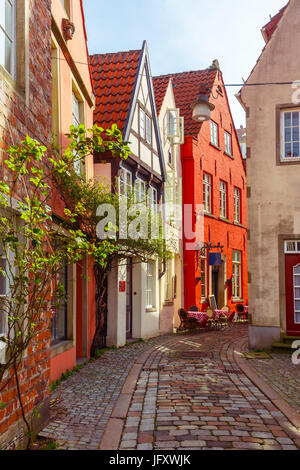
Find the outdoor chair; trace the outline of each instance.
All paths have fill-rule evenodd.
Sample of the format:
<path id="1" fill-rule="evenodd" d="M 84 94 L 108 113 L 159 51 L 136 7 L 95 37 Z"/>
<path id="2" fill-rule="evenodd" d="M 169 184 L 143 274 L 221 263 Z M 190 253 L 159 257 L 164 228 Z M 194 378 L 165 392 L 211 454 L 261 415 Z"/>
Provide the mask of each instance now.
<path id="1" fill-rule="evenodd" d="M 223 314 L 219 316 L 219 324 L 221 328 L 229 325 L 229 319 L 228 321 L 229 312 L 230 310 L 228 306 L 224 306 L 222 309 L 222 310 L 227 311 L 227 315 Z"/>
<path id="2" fill-rule="evenodd" d="M 212 309 L 208 309 L 206 313 L 208 317 L 208 319 L 206 325 L 208 328 L 213 327 L 211 328 L 216 328 L 216 321 L 214 317 L 214 314 Z"/>
<path id="3" fill-rule="evenodd" d="M 197 319 L 188 317 L 187 312 L 185 309 L 181 308 L 179 311 L 179 315 L 181 322 L 179 328 L 180 329 L 186 329 L 184 328 L 190 329 L 194 329 L 196 328 L 198 324 Z"/>
<path id="4" fill-rule="evenodd" d="M 191 306 L 189 310 L 189 311 L 194 312 L 199 312 L 199 310 L 197 306 Z"/>

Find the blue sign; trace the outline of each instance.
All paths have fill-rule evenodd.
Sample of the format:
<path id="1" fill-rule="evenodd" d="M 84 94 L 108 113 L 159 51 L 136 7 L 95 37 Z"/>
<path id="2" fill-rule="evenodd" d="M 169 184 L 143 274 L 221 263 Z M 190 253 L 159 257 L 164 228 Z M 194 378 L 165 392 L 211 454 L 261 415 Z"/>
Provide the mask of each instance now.
<path id="1" fill-rule="evenodd" d="M 221 264 L 221 253 L 209 253 L 209 266 L 220 266 Z"/>

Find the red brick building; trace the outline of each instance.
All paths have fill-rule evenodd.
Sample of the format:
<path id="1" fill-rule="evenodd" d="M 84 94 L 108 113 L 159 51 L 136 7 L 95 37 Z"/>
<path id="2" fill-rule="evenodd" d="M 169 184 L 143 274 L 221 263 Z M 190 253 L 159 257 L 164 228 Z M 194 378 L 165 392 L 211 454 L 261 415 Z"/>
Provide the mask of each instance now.
<path id="1" fill-rule="evenodd" d="M 194 232 L 198 221 L 203 227 L 197 239 L 184 234 L 184 275 L 185 309 L 195 305 L 202 311 L 207 309 L 209 295 L 215 295 L 218 308 L 228 305 L 231 311 L 235 311 L 237 303 L 247 304 L 248 297 L 247 276 L 247 231 L 246 194 L 246 176 L 239 144 L 221 72 L 216 61 L 211 67 L 204 70 L 174 74 L 161 77 L 167 80 L 171 77 L 174 89 L 176 104 L 184 118 L 185 126 L 185 142 L 181 149 L 182 167 L 183 205 L 191 204 L 193 209 L 192 226 Z M 192 105 L 197 101 L 200 92 L 204 92 L 215 107 L 211 114 L 211 120 L 201 124 L 192 119 Z M 200 248 L 209 243 L 223 246 L 223 252 L 213 247 L 211 251 L 187 250 L 187 243 L 193 242 Z M 184 233 L 187 228 L 187 218 L 184 225 Z"/>
<path id="2" fill-rule="evenodd" d="M 2 161 L 6 158 L 5 150 L 10 146 L 16 144 L 28 134 L 47 147 L 51 146 L 51 28 L 51 0 L 30 0 L 25 2 L 11 2 L 1 3 L 1 18 L 6 17 L 6 22 L 0 26 L 5 30 L 7 36 L 5 60 L 0 61 L 0 156 L 0 179 L 5 180 L 5 168 Z M 42 427 L 48 416 L 50 361 L 50 321 L 46 313 L 44 321 L 40 326 L 40 330 L 28 350 L 22 364 L 22 369 L 19 373 L 22 396 L 26 399 L 28 413 L 38 405 L 41 417 L 38 421 L 37 426 Z M 0 394 L 0 401 L 7 404 L 6 408 L 0 410 L 0 448 L 12 448 L 18 445 L 22 437 L 23 429 L 19 404 L 16 395 L 16 385 L 13 379 Z M 19 198 L 25 197 L 20 186 Z M 0 330 L 0 336 L 6 333 Z M 0 291 L 0 296 L 6 293 Z M 0 321 L 0 326 L 6 324 Z M 17 24 L 18 28 L 13 27 Z"/>

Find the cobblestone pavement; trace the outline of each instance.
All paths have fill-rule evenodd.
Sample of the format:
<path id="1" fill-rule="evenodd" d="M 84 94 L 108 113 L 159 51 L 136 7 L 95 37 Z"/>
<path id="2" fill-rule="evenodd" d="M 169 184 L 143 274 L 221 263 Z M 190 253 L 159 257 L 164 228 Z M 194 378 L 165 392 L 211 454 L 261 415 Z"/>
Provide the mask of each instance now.
<path id="1" fill-rule="evenodd" d="M 102 357 L 84 367 L 79 373 L 75 373 L 60 385 L 51 395 L 52 400 L 60 395 L 60 399 L 50 412 L 50 424 L 39 434 L 44 437 L 54 438 L 62 449 L 80 449 L 93 450 L 97 449 L 106 425 L 124 382 L 135 360 L 146 350 L 164 341 L 167 337 L 162 337 L 150 341 L 137 343 L 120 349 L 107 351 Z"/>
<path id="2" fill-rule="evenodd" d="M 285 416 L 248 378 L 238 366 L 235 360 L 236 344 L 247 340 L 247 325 L 239 324 L 220 331 L 202 331 L 196 334 L 164 336 L 154 340 L 107 352 L 102 358 L 90 364 L 61 384 L 61 399 L 51 411 L 51 422 L 42 434 L 55 439 L 63 449 L 97 449 L 113 409 L 129 371 L 134 363 L 148 349 L 152 350 L 139 375 L 126 418 L 119 448 L 123 450 L 224 449 L 257 449 L 300 450 L 300 432 L 295 429 Z M 246 361 L 251 367 L 253 361 Z M 274 361 L 274 378 L 276 365 Z"/>
<path id="3" fill-rule="evenodd" d="M 296 365 L 292 363 L 291 353 L 278 353 L 270 352 L 271 359 L 253 359 L 247 363 L 262 377 L 262 379 L 280 394 L 293 408 L 297 409 L 300 415 L 300 365 Z"/>
<path id="4" fill-rule="evenodd" d="M 202 449 L 294 450 L 300 449 L 300 434 L 287 419 L 257 387 L 248 379 L 237 365 L 234 356 L 234 342 L 247 334 L 246 326 L 236 325 L 226 330 L 207 332 L 192 336 L 178 337 L 167 342 L 151 354 L 143 368 L 130 406 L 121 441 L 121 449 L 157 450 Z"/>

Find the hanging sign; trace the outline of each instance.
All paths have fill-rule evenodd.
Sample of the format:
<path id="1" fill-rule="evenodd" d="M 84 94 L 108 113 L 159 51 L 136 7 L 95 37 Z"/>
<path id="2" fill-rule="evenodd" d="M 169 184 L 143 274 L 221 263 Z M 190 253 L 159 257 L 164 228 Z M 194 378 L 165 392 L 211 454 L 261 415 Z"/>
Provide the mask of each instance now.
<path id="1" fill-rule="evenodd" d="M 221 253 L 209 253 L 209 266 L 220 266 L 221 264 Z"/>

